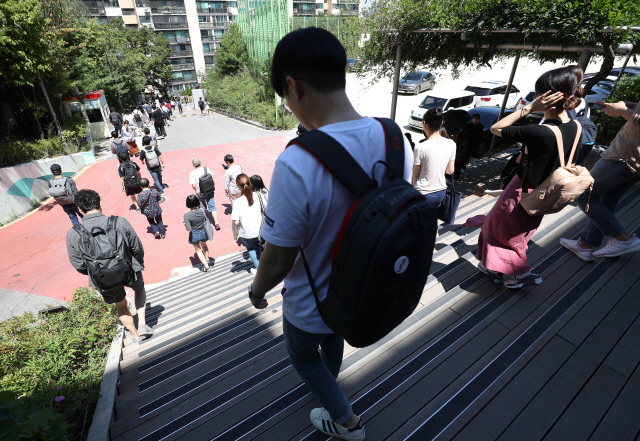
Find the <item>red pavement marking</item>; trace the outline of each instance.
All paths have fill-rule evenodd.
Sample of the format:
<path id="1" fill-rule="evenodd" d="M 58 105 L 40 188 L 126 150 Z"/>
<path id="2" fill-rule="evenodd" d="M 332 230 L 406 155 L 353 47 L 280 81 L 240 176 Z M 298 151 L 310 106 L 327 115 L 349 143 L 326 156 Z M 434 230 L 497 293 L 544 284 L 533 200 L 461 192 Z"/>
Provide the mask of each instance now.
<path id="1" fill-rule="evenodd" d="M 163 153 L 163 157 L 167 166 L 163 174 L 163 182 L 170 186 L 164 190 L 169 199 L 162 205 L 164 222 L 167 227 L 166 240 L 155 240 L 145 217 L 129 208 L 132 202 L 121 190 L 117 169 L 118 163 L 115 158 L 95 164 L 77 178 L 77 188 L 92 188 L 100 194 L 104 214 L 125 216 L 141 238 L 145 251 L 145 265 L 144 278 L 146 283 L 154 283 L 169 279 L 173 268 L 198 262 L 193 247 L 187 242 L 188 236 L 183 224 L 183 216 L 187 211 L 185 204 L 186 196 L 193 192 L 188 180 L 189 172 L 193 169 L 191 158 L 196 156 L 213 172 L 216 185 L 216 203 L 221 231 L 214 231 L 214 241 L 209 243 L 210 255 L 214 257 L 244 249 L 233 240 L 231 232 L 230 207 L 229 200 L 224 195 L 224 171 L 221 165 L 226 154 L 232 154 L 248 175 L 259 174 L 268 188 L 275 161 L 288 142 L 285 136 L 275 136 L 260 139 Z M 87 285 L 87 277 L 76 272 L 69 262 L 66 249 L 66 234 L 70 227 L 69 219 L 55 202 L 50 202 L 31 215 L 0 230 L 0 287 L 37 294 L 69 301 L 75 288 Z M 152 180 L 145 166 L 142 166 L 142 175 Z"/>

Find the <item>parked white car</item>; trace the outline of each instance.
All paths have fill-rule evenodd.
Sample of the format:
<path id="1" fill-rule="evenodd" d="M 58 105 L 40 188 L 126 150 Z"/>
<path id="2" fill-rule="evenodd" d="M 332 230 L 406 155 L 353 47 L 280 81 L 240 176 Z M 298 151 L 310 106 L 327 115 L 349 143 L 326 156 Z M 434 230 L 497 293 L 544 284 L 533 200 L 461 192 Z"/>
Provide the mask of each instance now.
<path id="1" fill-rule="evenodd" d="M 474 93 L 466 91 L 444 91 L 431 92 L 424 98 L 419 107 L 413 110 L 409 118 L 408 122 L 411 127 L 421 130 L 423 117 L 427 110 L 440 107 L 445 111 L 454 109 L 471 110 L 474 106 Z"/>
<path id="2" fill-rule="evenodd" d="M 536 94 L 535 90 L 531 90 L 525 97 L 521 97 L 518 101 L 518 103 L 516 106 L 516 110 L 522 109 L 524 107 L 534 100 Z"/>
<path id="3" fill-rule="evenodd" d="M 472 92 L 476 95 L 475 102 L 475 107 L 500 107 L 507 92 L 508 83 L 501 81 L 484 81 L 482 82 L 474 83 L 466 87 L 465 90 Z M 512 108 L 516 106 L 520 97 L 520 92 L 516 87 L 512 85 L 510 90 L 506 108 Z"/>

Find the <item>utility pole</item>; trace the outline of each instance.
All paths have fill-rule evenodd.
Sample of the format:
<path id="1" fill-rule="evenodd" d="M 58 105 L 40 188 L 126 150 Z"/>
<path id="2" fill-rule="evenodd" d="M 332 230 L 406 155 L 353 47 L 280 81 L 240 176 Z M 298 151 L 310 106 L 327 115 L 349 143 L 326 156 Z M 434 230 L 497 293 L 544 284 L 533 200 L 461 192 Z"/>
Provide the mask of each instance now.
<path id="1" fill-rule="evenodd" d="M 108 53 L 105 53 L 107 61 L 111 76 L 113 76 L 113 74 L 110 62 L 109 60 Z M 122 104 L 119 92 L 116 91 L 116 92 L 121 109 L 119 110 L 123 111 L 124 109 L 123 105 Z"/>

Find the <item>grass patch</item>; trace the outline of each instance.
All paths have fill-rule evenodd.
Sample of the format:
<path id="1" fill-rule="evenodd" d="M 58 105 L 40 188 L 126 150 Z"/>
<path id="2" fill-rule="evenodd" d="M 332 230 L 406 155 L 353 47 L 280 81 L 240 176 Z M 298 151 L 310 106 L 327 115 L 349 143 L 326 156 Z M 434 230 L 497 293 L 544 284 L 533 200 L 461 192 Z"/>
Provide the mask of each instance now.
<path id="1" fill-rule="evenodd" d="M 100 393 L 100 385 L 112 339 L 116 328 L 117 314 L 114 306 L 105 304 L 101 296 L 90 288 L 80 287 L 75 291 L 68 311 L 37 317 L 30 313 L 0 323 L 0 440 L 81 440 L 86 439 Z"/>

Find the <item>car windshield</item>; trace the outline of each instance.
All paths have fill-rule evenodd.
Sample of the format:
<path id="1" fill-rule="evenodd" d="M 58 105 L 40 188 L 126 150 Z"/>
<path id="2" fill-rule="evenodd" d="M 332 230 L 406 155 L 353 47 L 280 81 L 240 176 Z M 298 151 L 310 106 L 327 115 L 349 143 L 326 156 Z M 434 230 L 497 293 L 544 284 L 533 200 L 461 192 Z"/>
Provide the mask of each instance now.
<path id="1" fill-rule="evenodd" d="M 531 102 L 535 99 L 535 95 L 536 95 L 535 91 L 531 91 L 526 97 L 526 101 Z"/>
<path id="2" fill-rule="evenodd" d="M 417 72 L 413 72 L 408 74 L 402 79 L 409 80 L 419 80 L 422 78 L 422 74 Z"/>
<path id="3" fill-rule="evenodd" d="M 610 93 L 611 92 L 613 88 L 613 84 L 608 82 L 600 82 L 598 83 L 597 83 L 596 87 L 600 88 Z"/>
<path id="4" fill-rule="evenodd" d="M 424 100 L 422 102 L 419 107 L 425 109 L 431 109 L 439 107 L 444 108 L 445 105 L 448 100 L 449 99 L 435 97 L 431 96 L 426 96 Z"/>
<path id="5" fill-rule="evenodd" d="M 477 96 L 486 96 L 491 94 L 491 89 L 482 88 L 478 87 L 467 86 L 464 90 L 472 92 Z"/>

